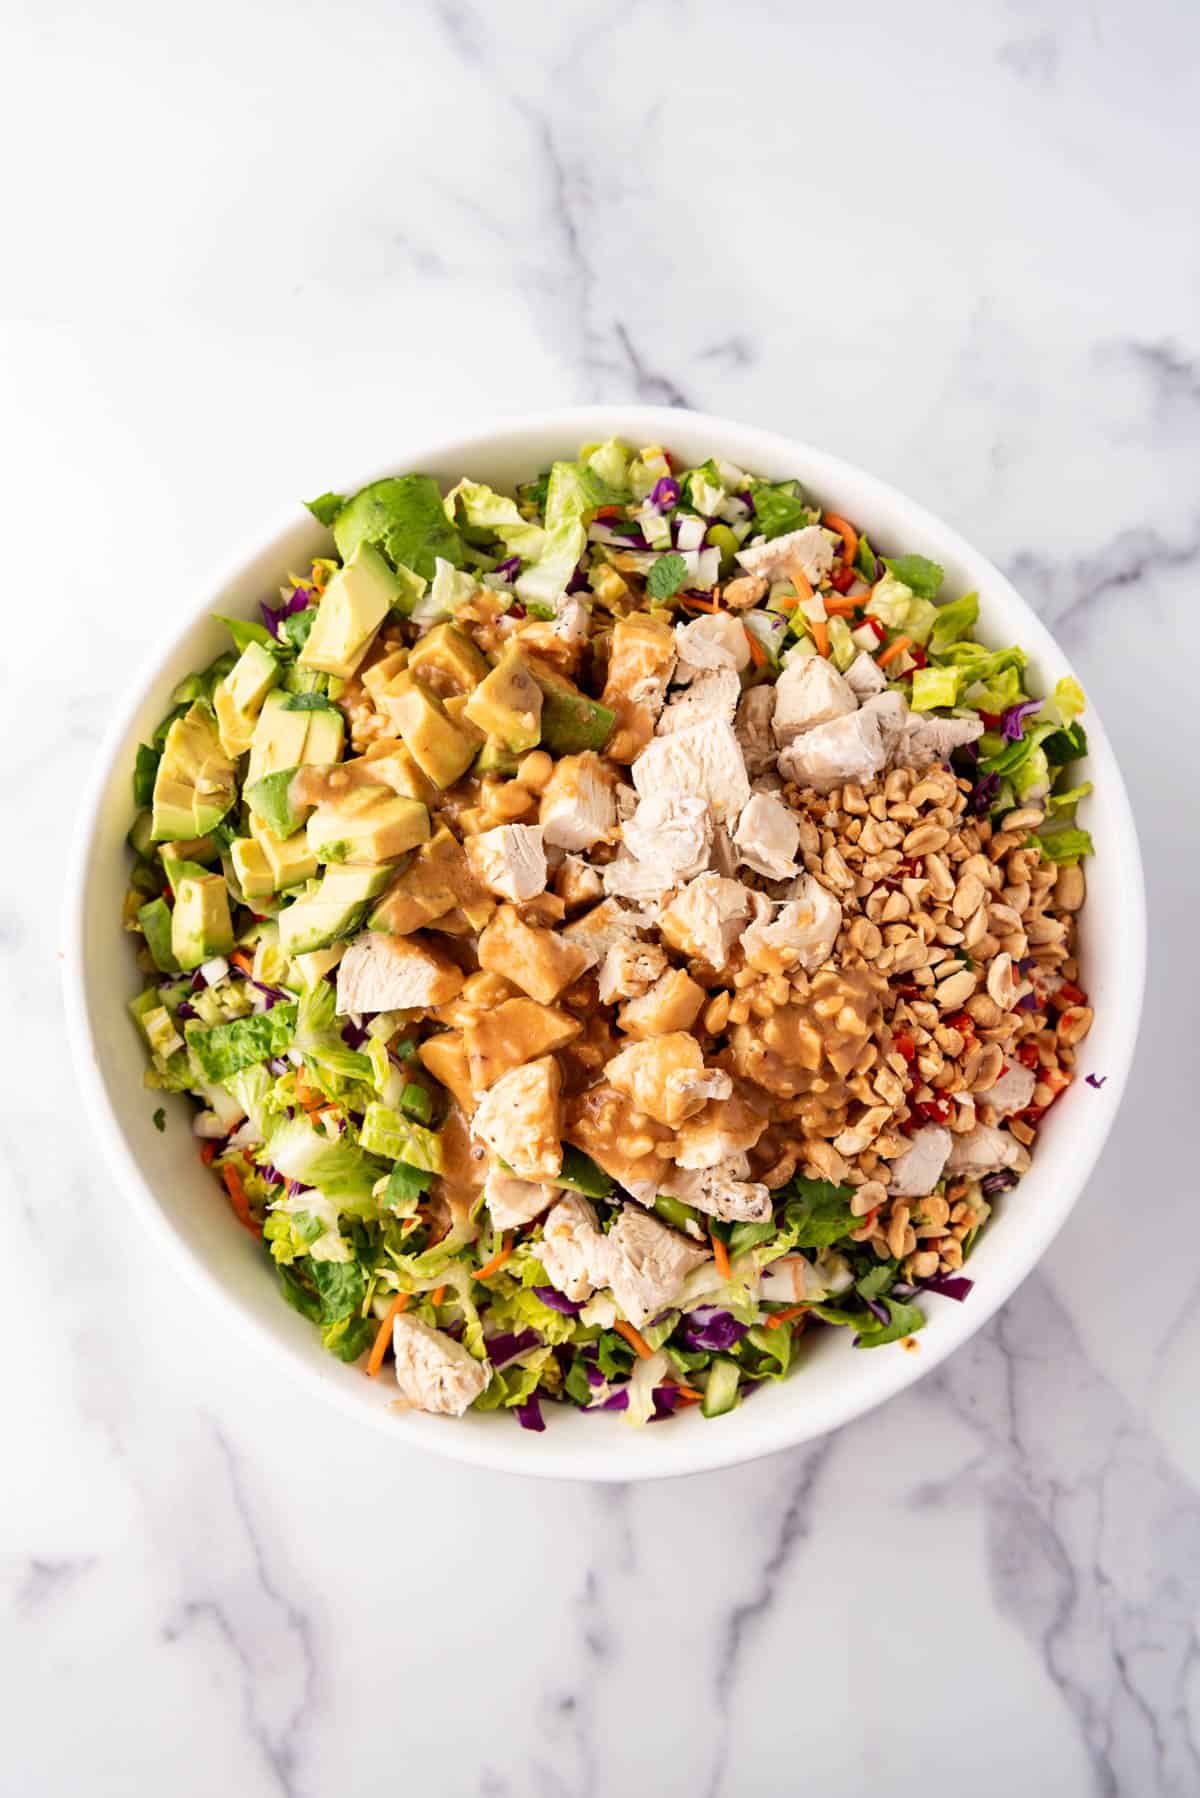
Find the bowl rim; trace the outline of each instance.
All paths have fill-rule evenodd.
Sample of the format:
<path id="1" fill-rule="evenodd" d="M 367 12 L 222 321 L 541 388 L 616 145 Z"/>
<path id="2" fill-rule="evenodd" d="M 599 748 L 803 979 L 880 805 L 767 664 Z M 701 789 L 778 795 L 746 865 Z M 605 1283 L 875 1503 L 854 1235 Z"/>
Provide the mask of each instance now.
<path id="1" fill-rule="evenodd" d="M 1102 1089 L 1077 1132 L 1071 1177 L 1054 1204 L 1044 1203 L 1012 1243 L 990 1289 L 977 1282 L 969 1305 L 953 1306 L 942 1327 L 922 1340 L 922 1355 L 892 1355 L 873 1388 L 830 1409 L 838 1413 L 809 1428 L 801 1404 L 766 1415 L 753 1443 L 725 1441 L 720 1429 L 639 1432 L 637 1464 L 621 1453 L 612 1467 L 570 1443 L 554 1444 L 551 1430 L 534 1445 L 524 1431 L 428 1428 L 429 1419 L 406 1418 L 359 1401 L 346 1386 L 292 1352 L 175 1231 L 143 1174 L 102 1077 L 89 1015 L 84 933 L 89 863 L 103 838 L 101 801 L 118 771 L 116 762 L 136 715 L 183 637 L 209 616 L 213 598 L 268 556 L 298 525 L 294 506 L 267 534 L 257 534 L 196 587 L 200 600 L 156 637 L 115 709 L 92 768 L 77 820 L 64 890 L 62 980 L 69 1046 L 88 1110 L 122 1190 L 193 1290 L 207 1294 L 251 1339 L 312 1392 L 408 1447 L 419 1446 L 461 1463 L 539 1478 L 609 1481 L 677 1477 L 757 1460 L 838 1429 L 925 1377 L 990 1319 L 1041 1259 L 1075 1206 L 1103 1148 L 1121 1103 L 1135 1052 L 1145 985 L 1147 936 L 1144 873 L 1132 807 L 1111 742 L 1090 699 L 1088 709 L 1089 757 L 1103 781 L 1110 814 L 1104 859 L 1121 870 L 1120 899 L 1129 932 L 1123 946 L 1122 979 L 1109 999 L 1120 1014 Z M 396 469 L 453 459 L 465 467 L 494 454 L 507 438 L 540 432 L 586 442 L 614 436 L 666 442 L 682 423 L 715 444 L 736 436 L 739 461 L 764 466 L 793 459 L 803 479 L 824 490 L 852 483 L 871 505 L 902 509 L 914 534 L 977 570 L 1001 603 L 1017 610 L 1022 644 L 1041 660 L 1067 659 L 1053 635 L 1000 569 L 943 520 L 884 479 L 792 435 L 686 408 L 617 403 L 567 407 L 495 416 L 468 432 L 400 444 L 387 464 L 346 485 L 349 492 Z"/>

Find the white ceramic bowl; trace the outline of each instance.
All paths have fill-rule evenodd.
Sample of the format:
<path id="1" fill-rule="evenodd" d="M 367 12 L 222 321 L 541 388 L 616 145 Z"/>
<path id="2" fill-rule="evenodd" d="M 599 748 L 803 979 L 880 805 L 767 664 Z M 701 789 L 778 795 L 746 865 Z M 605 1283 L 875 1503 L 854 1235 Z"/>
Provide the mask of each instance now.
<path id="1" fill-rule="evenodd" d="M 1145 947 L 1144 881 L 1130 805 L 1108 738 L 1093 709 L 1086 716 L 1094 792 L 1080 811 L 1096 842 L 1083 927 L 1083 976 L 1097 1015 L 1081 1064 L 1106 1076 L 1099 1091 L 1078 1081 L 1053 1109 L 1042 1128 L 1032 1169 L 1001 1205 L 970 1259 L 975 1288 L 965 1304 L 930 1295 L 922 1301 L 930 1319 L 916 1350 L 853 1351 L 848 1331 L 829 1330 L 793 1377 L 767 1386 L 730 1415 L 707 1422 L 694 1411 L 636 1432 L 614 1414 L 587 1416 L 548 1404 L 545 1434 L 526 1433 L 503 1412 L 445 1421 L 390 1409 L 395 1388 L 325 1354 L 314 1329 L 283 1303 L 260 1247 L 237 1226 L 196 1153 L 187 1100 L 170 1097 L 166 1133 L 154 1129 L 141 1044 L 125 1008 L 139 981 L 120 923 L 134 750 L 166 710 L 172 685 L 228 645 L 211 613 L 256 615 L 257 602 L 326 545 L 326 533 L 297 507 L 295 516 L 184 610 L 182 602 L 115 721 L 87 801 L 68 897 L 65 961 L 66 1006 L 78 1073 L 115 1175 L 141 1218 L 190 1277 L 200 1304 L 244 1327 L 261 1353 L 259 1378 L 289 1378 L 397 1440 L 475 1464 L 540 1476 L 619 1480 L 677 1475 L 743 1461 L 808 1440 L 863 1413 L 926 1374 L 986 1321 L 1036 1263 L 1078 1199 L 1112 1124 L 1130 1067 L 1142 1001 Z M 880 480 L 802 443 L 716 417 L 669 409 L 613 406 L 563 411 L 511 422 L 449 444 L 399 446 L 389 471 L 329 471 L 331 482 L 347 492 L 382 473 L 419 468 L 449 485 L 465 474 L 506 489 L 586 442 L 617 435 L 635 443 L 662 442 L 686 465 L 715 453 L 770 479 L 797 477 L 821 502 L 853 519 L 876 544 L 929 554 L 946 568 L 948 593 L 980 592 L 979 638 L 998 646 L 1018 641 L 1030 653 L 1032 690 L 1046 692 L 1069 665 L 1048 632 L 995 567 L 944 524 Z"/>

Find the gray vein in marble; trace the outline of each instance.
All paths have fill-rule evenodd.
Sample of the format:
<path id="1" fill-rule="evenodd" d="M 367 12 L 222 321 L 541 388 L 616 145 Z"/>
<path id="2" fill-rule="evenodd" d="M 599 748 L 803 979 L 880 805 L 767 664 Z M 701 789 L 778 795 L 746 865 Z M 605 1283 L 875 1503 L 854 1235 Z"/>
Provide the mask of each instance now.
<path id="1" fill-rule="evenodd" d="M 53 1558 L 36 1557 L 30 1560 L 24 1577 L 18 1585 L 15 1595 L 15 1603 L 18 1610 L 28 1614 L 39 1610 L 54 1601 L 73 1586 L 96 1565 L 97 1556 L 68 1556 Z"/>
<path id="2" fill-rule="evenodd" d="M 1059 44 L 1053 33 L 1046 31 L 1006 42 L 996 52 L 996 61 L 1011 70 L 1024 85 L 1046 92 L 1055 86 L 1059 65 Z"/>
<path id="3" fill-rule="evenodd" d="M 1163 571 L 1176 572 L 1192 568 L 1200 558 L 1200 514 L 1184 522 L 1184 532 L 1173 541 L 1151 526 L 1123 528 L 1097 551 L 1081 558 L 1058 560 L 1032 550 L 1018 551 L 1006 564 L 1008 576 L 1061 638 L 1067 637 L 1104 597 L 1134 588 Z"/>

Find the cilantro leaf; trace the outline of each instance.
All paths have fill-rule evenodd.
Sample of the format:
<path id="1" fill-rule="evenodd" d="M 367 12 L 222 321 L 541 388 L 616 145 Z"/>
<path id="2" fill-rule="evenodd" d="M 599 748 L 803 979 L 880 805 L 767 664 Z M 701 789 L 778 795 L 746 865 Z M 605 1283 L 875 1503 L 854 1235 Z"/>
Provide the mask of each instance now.
<path id="1" fill-rule="evenodd" d="M 823 1181 L 797 1176 L 784 1187 L 779 1197 L 784 1200 L 784 1226 L 795 1233 L 794 1247 L 821 1249 L 831 1246 L 857 1227 L 859 1222 L 848 1208 L 855 1189 L 849 1186 L 839 1186 Z"/>
<path id="2" fill-rule="evenodd" d="M 688 577 L 687 565 L 682 555 L 673 552 L 660 557 L 649 572 L 646 584 L 648 594 L 653 600 L 664 600 L 670 598 L 684 586 Z"/>
<path id="3" fill-rule="evenodd" d="M 309 607 L 288 615 L 282 620 L 279 627 L 287 641 L 297 652 L 303 647 L 308 639 L 317 615 L 317 608 Z"/>
<path id="4" fill-rule="evenodd" d="M 328 491 L 312 501 L 304 502 L 307 510 L 324 526 L 331 527 L 346 503 L 342 495 Z"/>
<path id="5" fill-rule="evenodd" d="M 339 710 L 325 693 L 314 691 L 304 691 L 290 694 L 284 702 L 282 709 L 292 712 L 309 712 L 325 710 L 334 711 Z"/>
<path id="6" fill-rule="evenodd" d="M 153 1113 L 152 1121 L 156 1130 L 161 1133 L 165 1131 L 166 1125 L 166 1114 L 164 1108 L 160 1107 Z"/>
<path id="7" fill-rule="evenodd" d="M 415 1212 L 419 1200 L 428 1189 L 434 1177 L 432 1172 L 397 1161 L 394 1166 L 388 1180 L 382 1203 L 385 1208 L 400 1215 L 410 1215 Z"/>
<path id="8" fill-rule="evenodd" d="M 885 566 L 895 579 L 907 586 L 916 596 L 930 600 L 935 599 L 944 579 L 944 569 L 924 556 L 913 554 L 897 558 L 883 558 Z"/>
<path id="9" fill-rule="evenodd" d="M 773 485 L 762 483 L 752 484 L 750 491 L 753 500 L 756 530 L 769 540 L 811 524 L 817 516 L 806 503 L 796 481 L 790 481 Z"/>
<path id="10" fill-rule="evenodd" d="M 872 1318 L 873 1327 L 867 1328 L 865 1319 L 854 1346 L 863 1349 L 874 1348 L 915 1334 L 925 1326 L 926 1318 L 917 1306 L 885 1296 L 880 1302 L 887 1308 L 891 1321 L 886 1325 L 880 1325 Z"/>

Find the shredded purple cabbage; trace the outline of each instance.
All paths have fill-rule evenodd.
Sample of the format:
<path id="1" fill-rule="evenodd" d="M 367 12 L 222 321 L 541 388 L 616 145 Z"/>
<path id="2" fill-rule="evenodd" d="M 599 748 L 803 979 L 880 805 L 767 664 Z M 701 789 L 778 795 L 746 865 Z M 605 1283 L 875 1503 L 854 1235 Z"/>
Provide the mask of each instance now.
<path id="1" fill-rule="evenodd" d="M 682 1334 L 686 1344 L 691 1350 L 723 1352 L 733 1348 L 747 1332 L 749 1326 L 738 1322 L 730 1313 L 710 1306 L 701 1306 L 689 1313 L 684 1321 Z"/>
<path id="2" fill-rule="evenodd" d="M 1015 742 L 1023 738 L 1025 719 L 1034 715 L 1041 710 L 1043 701 L 1031 699 L 1010 707 L 1004 712 L 1001 722 L 1001 732 L 1006 742 Z"/>
<path id="3" fill-rule="evenodd" d="M 290 1198 L 294 1197 L 300 1193 L 312 1190 L 313 1188 L 297 1181 L 293 1179 L 288 1179 L 286 1183 L 286 1196 Z"/>
<path id="4" fill-rule="evenodd" d="M 589 583 L 583 562 L 577 565 L 565 590 L 568 596 L 583 591 L 589 591 Z"/>
<path id="5" fill-rule="evenodd" d="M 358 1051 L 364 1042 L 368 1040 L 368 1033 L 365 1027 L 347 1021 L 343 1026 L 341 1032 L 342 1039 L 352 1051 Z"/>
<path id="6" fill-rule="evenodd" d="M 659 478 L 649 496 L 651 504 L 658 510 L 663 511 L 679 504 L 681 493 L 680 483 L 671 476 Z"/>
<path id="7" fill-rule="evenodd" d="M 502 1333 L 485 1340 L 485 1347 L 494 1368 L 502 1368 L 528 1350 L 541 1345 L 541 1338 L 535 1330 L 531 1328 L 517 1333 Z"/>
<path id="8" fill-rule="evenodd" d="M 198 1014 L 193 1006 L 188 1002 L 184 1001 L 177 1008 L 176 1016 L 180 1018 L 189 1019 L 197 1018 Z"/>
<path id="9" fill-rule="evenodd" d="M 515 554 L 506 558 L 498 564 L 494 570 L 494 574 L 507 581 L 511 580 L 519 573 L 521 565 L 521 558 Z"/>
<path id="10" fill-rule="evenodd" d="M 1033 1011 L 1039 1009 L 1039 1002 L 1036 994 L 1032 992 L 1024 995 L 1017 1001 L 1016 1008 L 1026 1011 Z"/>
<path id="11" fill-rule="evenodd" d="M 287 1185 L 286 1176 L 272 1164 L 260 1164 L 260 1170 L 265 1180 L 271 1184 Z"/>
<path id="12" fill-rule="evenodd" d="M 623 1411 L 627 1409 L 629 1400 L 627 1388 L 623 1386 L 611 1392 L 609 1396 L 603 1400 L 585 1407 L 585 1412 L 590 1413 L 602 1411 Z"/>
<path id="13" fill-rule="evenodd" d="M 589 1384 L 594 1389 L 606 1385 L 606 1378 L 597 1366 L 589 1365 L 585 1370 Z"/>
<path id="14" fill-rule="evenodd" d="M 564 1316 L 575 1317 L 584 1309 L 584 1303 L 571 1300 L 551 1286 L 536 1286 L 533 1290 L 542 1303 Z"/>
<path id="15" fill-rule="evenodd" d="M 1010 1169 L 1001 1169 L 987 1175 L 981 1180 L 981 1190 L 985 1197 L 991 1198 L 1009 1189 L 1017 1184 L 1017 1175 Z"/>
<path id="16" fill-rule="evenodd" d="M 653 1413 L 649 1421 L 655 1421 L 672 1416 L 678 1403 L 678 1393 L 674 1387 L 659 1386 L 655 1388 L 652 1395 Z"/>
<path id="17" fill-rule="evenodd" d="M 271 1058 L 266 1064 L 269 1072 L 276 1078 L 281 1077 L 289 1072 L 291 1065 L 285 1056 Z"/>
<path id="18" fill-rule="evenodd" d="M 260 602 L 260 610 L 266 628 L 277 642 L 283 640 L 280 626 L 283 619 L 294 613 L 307 609 L 313 598 L 313 590 L 303 586 L 297 586 L 279 608 L 271 607 L 264 602 Z"/>
<path id="19" fill-rule="evenodd" d="M 520 1427 L 535 1432 L 543 1432 L 546 1426 L 542 1414 L 538 1395 L 535 1391 L 528 1399 L 514 1408 Z"/>
<path id="20" fill-rule="evenodd" d="M 1085 1078 L 1085 1083 L 1089 1086 L 1096 1090 L 1100 1090 L 1107 1080 L 1107 1076 L 1100 1076 L 1090 1073 Z"/>
<path id="21" fill-rule="evenodd" d="M 735 496 L 747 506 L 752 514 L 756 511 L 753 496 L 749 489 L 738 492 Z"/>
<path id="22" fill-rule="evenodd" d="M 959 1302 L 964 1301 L 973 1289 L 974 1281 L 964 1276 L 954 1275 L 936 1275 L 921 1282 L 921 1290 L 937 1293 Z"/>
<path id="23" fill-rule="evenodd" d="M 983 815 L 988 811 L 1000 789 L 1000 776 L 993 772 L 984 775 L 974 786 L 968 800 L 970 810 L 976 815 Z"/>
<path id="24" fill-rule="evenodd" d="M 885 1326 L 889 1324 L 891 1320 L 890 1312 L 880 1301 L 863 1295 L 864 1303 L 878 1321 Z"/>

